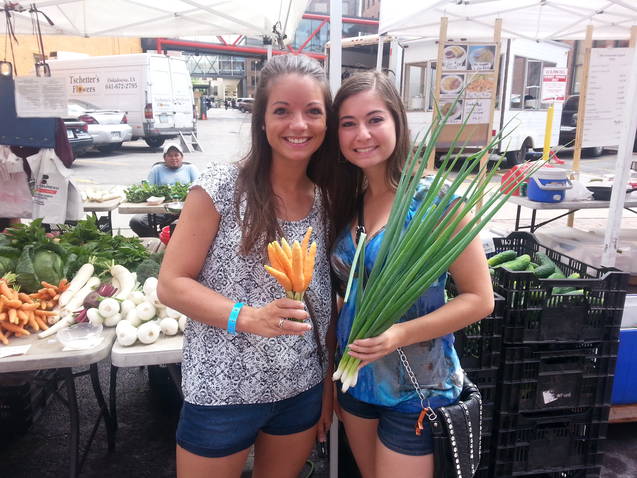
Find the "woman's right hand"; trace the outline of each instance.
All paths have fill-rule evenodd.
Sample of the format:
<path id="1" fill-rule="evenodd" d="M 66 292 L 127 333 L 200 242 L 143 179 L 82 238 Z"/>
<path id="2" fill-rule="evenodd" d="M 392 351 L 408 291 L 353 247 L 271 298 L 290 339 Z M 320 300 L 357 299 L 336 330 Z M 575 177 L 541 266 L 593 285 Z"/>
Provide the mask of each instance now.
<path id="1" fill-rule="evenodd" d="M 273 301 L 260 308 L 248 307 L 242 321 L 243 310 L 240 314 L 237 323 L 237 331 L 246 332 L 266 337 L 274 337 L 284 335 L 301 335 L 312 329 L 311 324 L 306 322 L 296 322 L 295 320 L 305 321 L 309 316 L 302 302 L 286 298 L 282 298 Z"/>

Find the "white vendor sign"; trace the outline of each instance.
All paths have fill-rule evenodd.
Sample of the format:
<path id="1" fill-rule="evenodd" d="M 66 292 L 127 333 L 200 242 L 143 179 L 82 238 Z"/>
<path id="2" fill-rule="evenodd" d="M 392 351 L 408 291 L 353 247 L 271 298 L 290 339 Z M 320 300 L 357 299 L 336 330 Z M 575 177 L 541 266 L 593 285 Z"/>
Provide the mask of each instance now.
<path id="1" fill-rule="evenodd" d="M 561 103 L 565 101 L 568 68 L 547 67 L 543 69 L 542 96 L 542 103 Z"/>

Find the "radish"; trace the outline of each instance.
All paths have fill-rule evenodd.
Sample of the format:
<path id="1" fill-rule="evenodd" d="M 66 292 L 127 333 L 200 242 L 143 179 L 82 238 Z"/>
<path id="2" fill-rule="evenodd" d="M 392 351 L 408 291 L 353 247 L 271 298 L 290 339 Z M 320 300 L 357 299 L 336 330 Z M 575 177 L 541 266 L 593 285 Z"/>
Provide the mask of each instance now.
<path id="1" fill-rule="evenodd" d="M 136 281 L 136 276 L 134 275 L 127 269 L 123 266 L 118 264 L 113 266 L 109 269 L 109 273 L 113 276 L 113 279 L 119 283 L 118 292 L 115 296 L 116 299 L 126 299 L 131 293 L 135 287 Z"/>
<path id="2" fill-rule="evenodd" d="M 159 325 L 162 332 L 166 335 L 171 336 L 176 335 L 179 329 L 178 321 L 173 318 L 167 317 L 160 321 Z"/>
<path id="3" fill-rule="evenodd" d="M 182 314 L 174 309 L 173 309 L 169 307 L 165 307 L 165 312 L 166 316 L 174 319 L 178 319 L 180 318 Z"/>
<path id="4" fill-rule="evenodd" d="M 122 317 L 120 313 L 115 313 L 115 314 L 109 317 L 104 318 L 103 326 L 112 327 L 116 326 L 121 319 Z"/>
<path id="5" fill-rule="evenodd" d="M 99 313 L 104 319 L 108 318 L 120 312 L 120 303 L 116 300 L 112 298 L 106 298 L 101 300 L 98 307 Z"/>
<path id="6" fill-rule="evenodd" d="M 89 308 L 87 311 L 87 316 L 90 323 L 94 325 L 102 324 L 104 320 L 104 319 L 99 313 L 98 309 L 96 308 Z"/>
<path id="7" fill-rule="evenodd" d="M 62 318 L 57 322 L 46 330 L 39 333 L 38 336 L 41 339 L 46 338 L 56 333 L 60 330 L 69 326 L 74 323 L 74 319 L 72 314 L 68 314 Z"/>
<path id="8" fill-rule="evenodd" d="M 132 300 L 128 299 L 122 301 L 120 307 L 120 311 L 124 317 L 125 316 L 126 316 L 130 310 L 134 309 L 136 305 Z"/>
<path id="9" fill-rule="evenodd" d="M 148 322 L 141 325 L 137 330 L 137 336 L 140 341 L 145 344 L 150 344 L 155 342 L 159 336 L 161 329 L 157 323 L 153 322 Z"/>
<path id="10" fill-rule="evenodd" d="M 132 308 L 134 309 L 129 310 L 127 314 L 125 316 L 126 320 L 132 324 L 133 326 L 138 327 L 142 322 L 138 315 L 136 308 Z"/>
<path id="11" fill-rule="evenodd" d="M 147 321 L 153 318 L 156 314 L 156 309 L 154 305 L 148 301 L 144 301 L 136 306 L 136 310 L 138 318 L 143 321 Z"/>
<path id="12" fill-rule="evenodd" d="M 179 328 L 181 331 L 183 333 L 185 329 L 187 321 L 187 316 L 185 315 L 181 315 L 178 320 Z"/>
<path id="13" fill-rule="evenodd" d="M 145 301 L 146 297 L 142 291 L 136 290 L 138 291 L 133 291 L 128 298 L 136 305 L 137 305 Z"/>
<path id="14" fill-rule="evenodd" d="M 122 326 L 117 333 L 117 341 L 120 345 L 125 346 L 131 346 L 136 342 L 137 338 L 138 332 L 136 328 L 130 325 L 126 326 Z"/>
<path id="15" fill-rule="evenodd" d="M 131 322 L 125 319 L 121 319 L 117 324 L 115 330 L 117 335 L 121 329 L 125 327 L 131 327 L 135 329 L 136 329 L 135 325 L 134 327 Z"/>
<path id="16" fill-rule="evenodd" d="M 150 276 L 152 277 L 148 277 L 144 283 L 142 291 L 148 296 L 152 291 L 156 291 L 158 282 L 157 278 Z"/>
<path id="17" fill-rule="evenodd" d="M 82 306 L 84 299 L 94 290 L 100 285 L 100 279 L 96 277 L 91 277 L 79 291 L 77 291 L 63 309 L 71 312 L 75 311 Z"/>
<path id="18" fill-rule="evenodd" d="M 79 290 L 82 289 L 94 273 L 94 267 L 92 263 L 87 263 L 82 265 L 69 284 L 69 287 L 60 295 L 59 302 L 60 307 L 64 307 Z"/>

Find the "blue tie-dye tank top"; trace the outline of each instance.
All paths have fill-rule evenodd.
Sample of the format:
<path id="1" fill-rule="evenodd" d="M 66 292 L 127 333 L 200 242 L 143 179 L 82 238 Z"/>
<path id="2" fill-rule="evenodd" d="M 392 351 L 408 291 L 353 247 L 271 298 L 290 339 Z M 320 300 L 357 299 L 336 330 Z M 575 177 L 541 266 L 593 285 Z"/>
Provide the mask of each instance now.
<path id="1" fill-rule="evenodd" d="M 431 407 L 444 406 L 455 402 L 462 388 L 463 374 L 454 346 L 454 337 L 452 333 L 429 341 L 418 343 L 402 348 Z M 394 352 L 360 369 L 357 385 L 349 389 L 348 393 L 358 400 L 377 405 L 389 407 L 397 411 L 409 413 L 421 411 L 420 400 L 400 360 L 398 352 Z M 356 248 L 351 231 L 348 227 L 339 234 L 331 255 L 331 262 L 342 292 L 347 281 Z M 441 307 L 445 302 L 445 285 L 447 274 L 443 273 L 421 296 L 411 308 L 400 320 L 401 322 L 425 315 Z M 341 309 L 337 324 L 337 358 L 340 359 L 347 343 L 355 313 L 356 293 L 356 280 L 354 280 L 348 301 Z M 366 274 L 370 273 L 380 248 L 384 233 L 384 228 L 367 240 L 365 255 Z M 406 220 L 406 225 L 410 222 L 418 207 L 425 197 L 433 178 L 428 176 L 422 179 L 413 198 Z"/>

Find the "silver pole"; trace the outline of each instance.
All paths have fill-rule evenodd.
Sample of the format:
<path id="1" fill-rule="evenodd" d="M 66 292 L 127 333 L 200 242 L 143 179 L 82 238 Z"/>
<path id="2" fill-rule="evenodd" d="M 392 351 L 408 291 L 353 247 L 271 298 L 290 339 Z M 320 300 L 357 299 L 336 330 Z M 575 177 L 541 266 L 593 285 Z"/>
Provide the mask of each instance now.
<path id="1" fill-rule="evenodd" d="M 330 45 L 329 68 L 329 81 L 333 96 L 340 87 L 341 81 L 342 59 L 342 2 L 339 0 L 330 0 Z"/>

